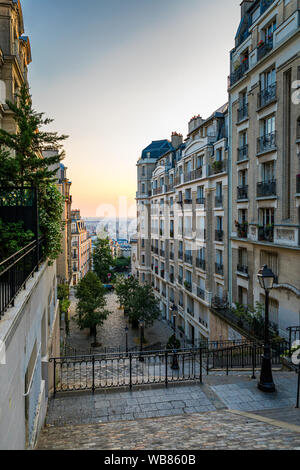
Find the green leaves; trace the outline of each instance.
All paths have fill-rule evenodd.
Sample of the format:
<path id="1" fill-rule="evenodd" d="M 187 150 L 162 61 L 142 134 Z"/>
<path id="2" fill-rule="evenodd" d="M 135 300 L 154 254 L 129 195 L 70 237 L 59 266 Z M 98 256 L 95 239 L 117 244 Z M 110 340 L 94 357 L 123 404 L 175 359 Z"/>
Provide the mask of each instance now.
<path id="1" fill-rule="evenodd" d="M 101 239 L 97 240 L 93 254 L 93 258 L 94 270 L 95 272 L 103 283 L 108 283 L 108 274 L 113 264 L 113 259 L 111 251 L 110 244 L 108 239 Z"/>
<path id="2" fill-rule="evenodd" d="M 5 259 L 14 254 L 27 245 L 34 239 L 34 234 L 30 230 L 24 231 L 23 225 L 22 221 L 15 223 L 4 223 L 0 218 L 0 261 Z"/>
<path id="3" fill-rule="evenodd" d="M 76 317 L 78 325 L 80 329 L 88 328 L 95 333 L 97 326 L 102 325 L 110 313 L 106 308 L 106 301 L 104 288 L 101 282 L 95 273 L 89 272 L 79 283 L 75 288 L 76 296 L 78 300 L 77 309 L 77 315 Z"/>

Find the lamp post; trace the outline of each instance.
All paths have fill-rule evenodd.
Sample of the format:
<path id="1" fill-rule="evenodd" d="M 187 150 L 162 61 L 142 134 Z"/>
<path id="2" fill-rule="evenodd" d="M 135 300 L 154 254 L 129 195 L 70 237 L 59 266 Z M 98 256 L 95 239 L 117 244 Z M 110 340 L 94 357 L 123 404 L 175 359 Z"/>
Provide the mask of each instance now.
<path id="1" fill-rule="evenodd" d="M 260 380 L 258 384 L 258 388 L 263 391 L 269 393 L 275 392 L 276 390 L 272 375 L 271 354 L 270 344 L 269 339 L 269 294 L 274 284 L 275 276 L 271 269 L 270 270 L 266 264 L 260 270 L 257 276 L 261 287 L 265 292 L 265 320 L 264 343 L 264 353 L 262 357 L 262 361 L 261 372 Z"/>
<path id="2" fill-rule="evenodd" d="M 140 321 L 139 323 L 140 331 L 140 349 L 139 362 L 144 362 L 143 351 L 143 335 L 144 325 L 144 321 Z"/>
<path id="3" fill-rule="evenodd" d="M 126 346 L 126 356 L 128 356 L 128 333 L 129 329 L 127 325 L 126 324 L 125 330 Z"/>
<path id="4" fill-rule="evenodd" d="M 173 324 L 174 338 L 174 345 L 175 347 L 176 337 L 176 318 L 178 310 L 177 306 L 174 303 L 171 309 L 172 313 Z M 179 370 L 178 360 L 176 350 L 174 346 L 174 351 L 172 361 L 171 369 L 174 370 Z"/>

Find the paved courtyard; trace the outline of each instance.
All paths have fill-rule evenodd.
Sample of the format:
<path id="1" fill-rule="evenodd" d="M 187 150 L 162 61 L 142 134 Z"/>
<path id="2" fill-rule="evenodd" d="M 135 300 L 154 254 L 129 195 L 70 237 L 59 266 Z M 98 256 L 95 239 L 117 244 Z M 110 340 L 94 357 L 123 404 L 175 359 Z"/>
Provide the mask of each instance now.
<path id="1" fill-rule="evenodd" d="M 203 385 L 174 385 L 167 388 L 136 388 L 132 392 L 119 390 L 108 393 L 84 394 L 71 394 L 58 397 L 50 402 L 46 427 L 42 434 L 38 448 L 60 449 L 87 448 L 110 449 L 210 449 L 214 448 L 243 449 L 255 448 L 269 449 L 276 448 L 291 449 L 300 448 L 300 411 L 295 409 L 297 378 L 295 374 L 287 372 L 274 373 L 277 392 L 271 395 L 265 394 L 258 390 L 256 380 L 251 380 L 248 373 L 235 373 L 228 377 L 220 375 L 206 377 Z"/>

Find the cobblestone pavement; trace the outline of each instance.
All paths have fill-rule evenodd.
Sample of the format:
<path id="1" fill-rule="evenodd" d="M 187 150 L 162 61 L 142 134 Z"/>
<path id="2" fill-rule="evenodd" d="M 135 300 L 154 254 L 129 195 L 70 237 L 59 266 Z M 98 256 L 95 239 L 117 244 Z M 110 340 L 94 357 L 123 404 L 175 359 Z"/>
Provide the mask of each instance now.
<path id="1" fill-rule="evenodd" d="M 101 344 L 101 348 L 120 348 L 125 351 L 126 346 L 125 327 L 129 325 L 128 340 L 128 345 L 130 349 L 139 345 L 139 329 L 132 329 L 128 323 L 123 311 L 119 309 L 119 305 L 117 297 L 114 293 L 107 294 L 107 308 L 111 313 L 100 329 L 99 327 L 98 340 Z M 76 300 L 74 292 L 71 288 L 70 297 L 71 304 L 70 309 L 70 334 L 67 339 L 68 345 L 77 350 L 89 350 L 93 341 L 87 331 L 81 331 L 74 320 L 76 312 Z M 160 321 L 155 321 L 154 325 L 146 329 L 145 335 L 149 345 L 159 343 L 165 345 L 172 334 L 172 330 L 167 324 Z M 95 352 L 98 352 L 96 347 Z"/>
<path id="2" fill-rule="evenodd" d="M 233 414 L 226 411 L 176 416 L 114 423 L 98 424 L 83 426 L 69 426 L 61 428 L 49 427 L 45 429 L 39 442 L 38 449 L 57 450 L 61 449 L 70 450 L 74 449 L 113 450 L 212 450 L 300 450 L 300 433 L 290 431 L 274 425 L 258 421 L 256 419 Z"/>

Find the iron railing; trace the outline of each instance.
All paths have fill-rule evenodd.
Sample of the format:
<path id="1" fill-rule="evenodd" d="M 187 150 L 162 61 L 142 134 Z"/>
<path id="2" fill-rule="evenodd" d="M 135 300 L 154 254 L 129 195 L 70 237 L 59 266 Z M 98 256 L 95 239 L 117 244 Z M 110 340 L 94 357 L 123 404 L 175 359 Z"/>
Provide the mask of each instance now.
<path id="1" fill-rule="evenodd" d="M 248 199 L 248 185 L 244 185 L 242 186 L 238 186 L 237 189 L 237 199 L 240 200 Z"/>
<path id="2" fill-rule="evenodd" d="M 264 56 L 268 54 L 273 48 L 273 37 L 272 37 L 257 48 L 257 61 L 261 60 Z"/>
<path id="3" fill-rule="evenodd" d="M 39 239 L 38 241 L 35 240 L 7 259 L 0 264 L 0 319 L 8 308 L 14 306 L 15 299 L 21 290 L 26 288 L 26 284 L 30 277 L 33 277 L 34 273 L 39 270 L 39 265 L 43 258 L 43 253 L 42 246 L 43 240 Z"/>
<path id="4" fill-rule="evenodd" d="M 219 196 L 215 196 L 215 207 L 223 207 L 223 195 L 217 195 Z"/>
<path id="5" fill-rule="evenodd" d="M 244 274 L 248 274 L 248 266 L 240 264 L 238 264 L 237 267 L 237 271 Z"/>
<path id="6" fill-rule="evenodd" d="M 237 149 L 238 155 L 238 162 L 244 161 L 248 159 L 248 144 L 245 144 Z"/>
<path id="7" fill-rule="evenodd" d="M 258 95 L 258 108 L 263 107 L 270 103 L 276 99 L 276 92 L 277 88 L 276 83 L 273 83 L 261 91 Z"/>
<path id="8" fill-rule="evenodd" d="M 237 110 L 237 122 L 239 122 L 248 117 L 248 103 L 247 103 L 243 105 Z"/>
<path id="9" fill-rule="evenodd" d="M 274 227 L 272 226 L 260 226 L 258 229 L 258 240 L 261 241 L 273 242 L 274 240 Z"/>
<path id="10" fill-rule="evenodd" d="M 277 192 L 276 191 L 276 180 L 272 180 L 270 181 L 258 182 L 257 185 L 257 197 L 261 197 L 276 196 Z"/>
<path id="11" fill-rule="evenodd" d="M 239 65 L 235 71 L 230 75 L 230 86 L 232 86 L 243 77 L 249 68 L 249 61 L 247 58 L 243 63 Z"/>
<path id="12" fill-rule="evenodd" d="M 276 149 L 276 131 L 273 131 L 272 133 L 266 134 L 262 136 L 257 139 L 257 153 L 267 152 L 268 151 Z"/>
<path id="13" fill-rule="evenodd" d="M 223 242 L 224 235 L 224 231 L 222 230 L 215 230 L 215 241 L 219 242 Z"/>
<path id="14" fill-rule="evenodd" d="M 196 267 L 201 269 L 205 271 L 206 269 L 206 263 L 205 259 L 201 258 L 197 258 L 196 261 Z"/>
<path id="15" fill-rule="evenodd" d="M 215 273 L 222 276 L 224 275 L 224 265 L 219 263 L 215 263 Z"/>

